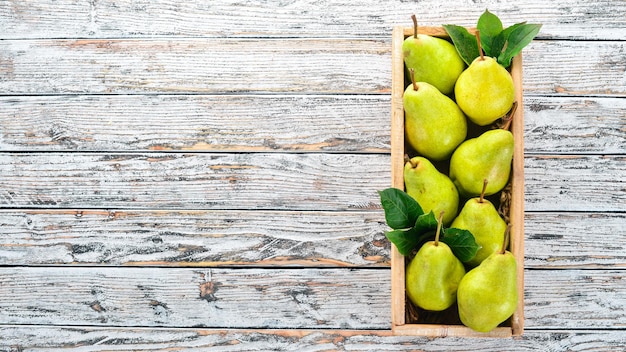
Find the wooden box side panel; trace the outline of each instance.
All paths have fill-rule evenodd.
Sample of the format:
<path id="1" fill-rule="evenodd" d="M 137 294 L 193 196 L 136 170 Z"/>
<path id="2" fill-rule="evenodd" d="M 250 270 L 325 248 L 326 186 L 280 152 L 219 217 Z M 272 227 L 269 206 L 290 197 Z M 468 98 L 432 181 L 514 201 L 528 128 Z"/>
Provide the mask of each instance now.
<path id="1" fill-rule="evenodd" d="M 523 115 L 522 58 L 521 54 L 514 58 L 510 70 L 515 84 L 517 108 L 513 117 L 511 128 L 515 142 L 512 170 L 510 216 L 510 221 L 512 225 L 510 249 L 517 261 L 518 286 L 518 308 L 511 318 L 511 327 L 496 328 L 491 333 L 477 333 L 467 327 L 455 325 L 407 324 L 405 319 L 406 309 L 405 284 L 405 260 L 393 244 L 391 253 L 392 313 L 392 329 L 396 335 L 446 336 L 460 336 L 503 337 L 518 336 L 523 333 L 524 325 L 524 172 Z M 392 187 L 404 190 L 403 170 L 404 162 L 404 114 L 402 98 L 404 91 L 404 67 L 402 45 L 405 37 L 413 34 L 413 28 L 394 27 L 392 37 L 392 102 L 391 145 Z M 420 26 L 417 33 L 448 38 L 447 34 L 442 27 L 426 27 Z M 475 33 L 475 29 L 469 28 L 470 33 Z"/>
<path id="2" fill-rule="evenodd" d="M 443 337 L 487 337 L 491 338 L 495 337 L 500 338 L 508 338 L 513 336 L 511 327 L 498 327 L 487 333 L 476 332 L 462 325 L 447 325 L 425 324 L 406 324 L 402 326 L 396 326 L 393 332 L 395 335 L 416 336 Z"/>
<path id="3" fill-rule="evenodd" d="M 511 182 L 512 189 L 511 194 L 510 214 L 511 232 L 510 249 L 517 261 L 518 293 L 518 303 L 517 308 L 511 319 L 513 335 L 517 336 L 522 335 L 524 326 L 524 142 L 523 138 L 524 128 L 524 114 L 523 93 L 522 70 L 522 55 L 521 53 L 513 59 L 510 71 L 515 85 L 516 102 L 517 106 L 512 122 L 511 130 L 513 134 L 515 143 L 514 148 Z"/>
<path id="4" fill-rule="evenodd" d="M 392 102 L 391 141 L 391 168 L 392 182 L 391 186 L 404 191 L 403 167 L 404 163 L 404 112 L 403 105 L 404 81 L 404 66 L 402 48 L 402 44 L 404 40 L 404 31 L 402 27 L 395 27 L 393 31 L 392 44 Z M 392 326 L 400 326 L 405 324 L 405 295 L 404 256 L 400 254 L 396 247 L 392 243 L 391 258 L 392 277 L 391 281 L 392 309 Z"/>

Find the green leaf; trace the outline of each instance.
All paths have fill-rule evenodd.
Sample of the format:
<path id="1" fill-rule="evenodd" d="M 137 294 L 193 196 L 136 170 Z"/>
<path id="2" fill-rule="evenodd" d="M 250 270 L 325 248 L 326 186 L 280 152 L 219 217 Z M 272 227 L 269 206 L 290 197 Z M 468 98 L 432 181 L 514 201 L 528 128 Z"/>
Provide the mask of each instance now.
<path id="1" fill-rule="evenodd" d="M 384 210 L 387 225 L 393 229 L 404 229 L 413 227 L 418 217 L 424 213 L 421 207 L 416 200 L 411 197 L 407 193 L 396 188 L 389 188 L 378 192 L 381 199 L 381 204 Z"/>
<path id="2" fill-rule="evenodd" d="M 407 256 L 415 249 L 432 236 L 432 233 L 420 233 L 414 228 L 407 230 L 394 230 L 390 231 L 385 234 L 388 239 L 396 246 L 398 250 L 402 255 Z"/>
<path id="3" fill-rule="evenodd" d="M 385 234 L 389 241 L 393 243 L 397 248 L 400 253 L 405 256 L 409 255 L 413 249 L 417 246 L 417 237 L 411 236 L 408 232 L 410 231 L 398 230 L 393 230 L 385 233 Z"/>
<path id="4" fill-rule="evenodd" d="M 510 66 L 512 58 L 519 54 L 525 46 L 529 44 L 538 33 L 541 27 L 541 24 L 522 24 L 511 31 L 508 37 L 506 46 L 503 51 L 498 57 L 497 61 L 506 68 Z"/>
<path id="5" fill-rule="evenodd" d="M 482 47 L 486 56 L 498 57 L 502 48 L 501 46 L 499 51 L 493 52 L 492 49 L 493 43 L 496 37 L 502 32 L 503 28 L 502 22 L 500 20 L 496 15 L 486 10 L 480 17 L 477 24 L 477 28 L 480 32 L 481 42 Z"/>
<path id="6" fill-rule="evenodd" d="M 434 214 L 432 210 L 429 213 L 420 215 L 417 219 L 415 226 L 416 231 L 423 233 L 427 231 L 432 231 L 437 229 L 438 223 L 437 219 Z"/>
<path id="7" fill-rule="evenodd" d="M 457 51 L 461 57 L 468 66 L 480 55 L 478 49 L 477 41 L 475 36 L 469 33 L 469 32 L 466 28 L 461 26 L 448 24 L 449 25 L 442 25 L 452 40 L 455 47 Z"/>
<path id="8" fill-rule="evenodd" d="M 469 261 L 474 257 L 481 246 L 477 244 L 474 237 L 470 231 L 456 228 L 449 228 L 444 230 L 443 237 L 439 239 L 449 246 L 454 254 L 460 261 L 465 262 Z"/>
<path id="9" fill-rule="evenodd" d="M 492 45 L 492 49 L 493 56 L 491 57 L 497 58 L 502 52 L 507 42 L 509 36 L 512 31 L 521 26 L 526 24 L 526 22 L 522 22 L 513 25 L 505 29 L 498 34 L 494 39 Z"/>

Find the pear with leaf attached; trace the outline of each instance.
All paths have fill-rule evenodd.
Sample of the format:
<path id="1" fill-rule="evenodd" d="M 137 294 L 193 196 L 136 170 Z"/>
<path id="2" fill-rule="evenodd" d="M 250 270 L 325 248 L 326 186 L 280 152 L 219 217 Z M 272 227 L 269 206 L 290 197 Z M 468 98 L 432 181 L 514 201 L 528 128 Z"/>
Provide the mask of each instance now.
<path id="1" fill-rule="evenodd" d="M 465 269 L 463 265 L 453 253 L 449 246 L 439 240 L 442 224 L 443 212 L 441 212 L 438 221 L 438 226 L 436 231 L 435 240 L 427 242 L 422 246 L 406 268 L 406 292 L 409 299 L 417 306 L 423 309 L 433 311 L 441 311 L 446 309 L 456 302 L 458 285 L 465 273 Z"/>
<path id="2" fill-rule="evenodd" d="M 513 80 L 510 73 L 492 57 L 484 56 L 480 44 L 480 33 L 476 32 L 480 56 L 475 59 L 465 71 L 459 76 L 454 88 L 456 101 L 458 105 L 468 118 L 477 125 L 483 126 L 488 125 L 505 115 L 512 108 L 515 98 L 515 90 Z"/>
<path id="3" fill-rule="evenodd" d="M 490 255 L 500 249 L 504 239 L 504 235 L 507 225 L 491 202 L 483 197 L 488 182 L 485 178 L 483 185 L 483 190 L 479 198 L 473 198 L 468 200 L 450 226 L 453 228 L 464 229 L 470 231 L 474 237 L 477 244 L 481 247 L 473 258 L 464 264 L 474 267 L 478 265 Z"/>
<path id="4" fill-rule="evenodd" d="M 478 332 L 489 332 L 507 319 L 515 312 L 518 302 L 517 275 L 517 267 L 516 258 L 506 248 L 511 226 L 509 225 L 506 230 L 503 243 L 501 249 L 488 257 L 478 266 L 468 272 L 460 281 L 457 292 L 457 299 L 460 319 L 463 324 Z"/>
<path id="5" fill-rule="evenodd" d="M 445 214 L 443 220 L 444 225 L 449 224 L 457 214 L 459 201 L 459 195 L 457 189 L 450 179 L 444 174 L 438 171 L 432 163 L 426 158 L 418 156 L 409 159 L 407 155 L 404 170 L 404 178 L 406 193 L 418 202 L 425 213 L 432 211 L 436 214 L 444 210 Z"/>
<path id="6" fill-rule="evenodd" d="M 451 94 L 454 88 L 455 83 L 458 77 L 465 68 L 465 64 L 459 55 L 453 44 L 443 39 L 424 34 L 418 34 L 416 16 L 412 15 L 414 26 L 414 34 L 405 39 L 402 46 L 406 68 L 415 70 L 415 80 L 429 83 L 435 87 L 444 94 Z"/>

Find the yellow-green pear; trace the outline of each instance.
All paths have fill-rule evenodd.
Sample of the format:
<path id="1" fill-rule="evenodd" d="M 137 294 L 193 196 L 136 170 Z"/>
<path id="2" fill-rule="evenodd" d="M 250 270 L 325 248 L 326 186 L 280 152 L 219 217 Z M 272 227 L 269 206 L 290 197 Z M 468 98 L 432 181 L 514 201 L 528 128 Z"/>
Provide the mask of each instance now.
<path id="1" fill-rule="evenodd" d="M 444 243 L 439 241 L 439 235 L 441 231 L 442 214 L 440 214 L 435 239 L 436 240 L 427 242 L 423 245 L 408 265 L 406 271 L 406 293 L 411 302 L 422 309 L 433 311 L 441 311 L 446 309 L 456 302 L 458 285 L 465 273 L 465 269 L 463 265 L 452 252 L 449 246 Z"/>
<path id="2" fill-rule="evenodd" d="M 471 121 L 478 125 L 483 126 L 490 124 L 507 113 L 511 109 L 515 99 L 515 90 L 512 78 L 509 72 L 492 57 L 483 56 L 481 50 L 481 56 L 477 57 L 470 65 L 458 78 L 454 89 L 456 102 L 461 109 Z"/>
<path id="3" fill-rule="evenodd" d="M 477 196 L 481 194 L 483 182 L 486 178 L 488 182 L 484 195 L 491 195 L 503 189 L 508 182 L 511 170 L 514 146 L 514 140 L 511 132 L 503 129 L 495 129 L 485 132 L 477 137 L 464 141 L 454 152 L 450 160 L 450 178 L 456 186 L 460 194 L 467 198 Z"/>
<path id="4" fill-rule="evenodd" d="M 468 272 L 460 281 L 457 292 L 457 299 L 460 319 L 463 324 L 478 332 L 489 332 L 507 319 L 515 312 L 518 301 L 517 278 L 517 264 L 514 255 L 505 249 L 505 244 L 501 250 L 492 254 L 478 266 Z M 504 238 L 508 238 L 509 227 Z"/>
<path id="5" fill-rule="evenodd" d="M 444 210 L 443 224 L 448 225 L 456 216 L 458 210 L 459 196 L 457 189 L 450 179 L 444 174 L 438 171 L 428 159 L 418 156 L 406 161 L 404 169 L 404 178 L 406 193 L 412 197 L 418 202 L 425 213 L 432 211 L 436 214 Z"/>
<path id="6" fill-rule="evenodd" d="M 425 82 L 414 82 L 405 89 L 403 100 L 405 115 L 405 135 L 408 142 L 419 154 L 433 160 L 441 160 L 448 159 L 457 146 L 465 140 L 467 133 L 467 122 L 465 116 L 453 100 L 443 94 L 433 86 Z"/>
<path id="7" fill-rule="evenodd" d="M 481 247 L 473 258 L 465 263 L 471 267 L 477 266 L 491 254 L 498 251 L 501 247 L 504 239 L 504 235 L 507 225 L 491 202 L 484 198 L 484 192 L 488 183 L 485 179 L 483 186 L 483 191 L 479 197 L 470 199 L 466 202 L 449 227 L 467 230 L 471 232 L 474 237 L 477 244 Z"/>
<path id="8" fill-rule="evenodd" d="M 414 35 L 406 38 L 403 43 L 402 47 L 404 54 L 404 61 L 407 69 L 414 68 L 416 80 L 426 82 L 434 86 L 444 94 L 451 94 L 454 89 L 455 82 L 465 68 L 465 63 L 459 55 L 453 44 L 443 39 L 423 34 L 417 34 L 417 22 L 414 14 L 412 17 L 414 24 Z"/>

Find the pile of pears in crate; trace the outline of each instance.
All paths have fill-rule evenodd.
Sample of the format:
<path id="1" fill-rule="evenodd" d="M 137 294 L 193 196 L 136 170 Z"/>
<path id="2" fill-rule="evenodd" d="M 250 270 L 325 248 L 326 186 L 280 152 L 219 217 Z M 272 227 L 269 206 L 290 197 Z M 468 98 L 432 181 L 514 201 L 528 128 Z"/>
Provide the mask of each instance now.
<path id="1" fill-rule="evenodd" d="M 476 331 L 488 332 L 505 322 L 517 308 L 518 298 L 516 258 L 507 250 L 511 225 L 506 222 L 507 214 L 496 203 L 509 183 L 514 146 L 514 136 L 508 129 L 516 107 L 514 82 L 508 69 L 512 60 L 537 34 L 542 25 L 519 23 L 504 29 L 496 14 L 485 11 L 480 17 L 474 34 L 457 25 L 443 25 L 450 40 L 418 33 L 416 19 L 413 15 L 414 34 L 405 38 L 402 46 L 407 80 L 403 97 L 406 149 L 404 175 L 405 191 L 389 188 L 379 192 L 387 224 L 392 230 L 385 235 L 407 259 L 405 274 L 406 294 L 413 306 L 424 315 L 434 312 L 454 312 L 461 323 Z"/>

